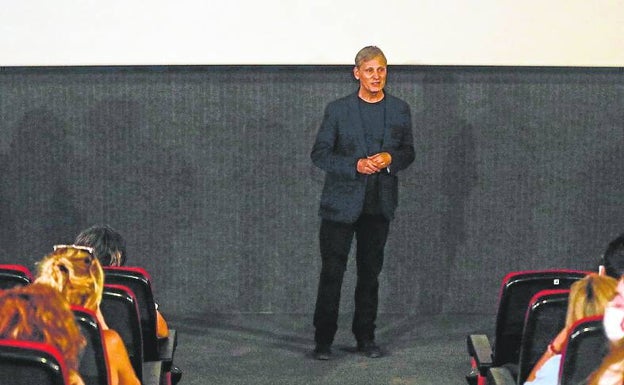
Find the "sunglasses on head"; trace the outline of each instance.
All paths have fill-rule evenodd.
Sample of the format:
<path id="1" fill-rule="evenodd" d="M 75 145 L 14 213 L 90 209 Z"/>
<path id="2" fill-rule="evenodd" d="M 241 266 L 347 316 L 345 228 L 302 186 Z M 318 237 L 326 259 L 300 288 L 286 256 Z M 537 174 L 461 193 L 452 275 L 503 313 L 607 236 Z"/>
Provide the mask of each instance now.
<path id="1" fill-rule="evenodd" d="M 85 251 L 92 255 L 93 257 L 94 253 L 94 248 L 86 246 L 75 245 L 71 244 L 73 245 L 55 245 L 53 246 L 53 250 L 55 251 L 59 249 L 64 249 L 68 248 Z"/>

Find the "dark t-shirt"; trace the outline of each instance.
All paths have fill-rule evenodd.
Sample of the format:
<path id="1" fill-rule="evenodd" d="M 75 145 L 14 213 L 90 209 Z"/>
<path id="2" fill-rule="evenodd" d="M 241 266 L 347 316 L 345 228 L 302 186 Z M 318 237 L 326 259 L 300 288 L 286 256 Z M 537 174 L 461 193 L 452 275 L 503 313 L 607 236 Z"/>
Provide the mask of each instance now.
<path id="1" fill-rule="evenodd" d="M 368 149 L 368 156 L 373 155 L 380 152 L 382 147 L 385 122 L 385 99 L 375 103 L 369 103 L 359 98 L 359 105 L 360 113 Z M 380 214 L 381 212 L 379 193 L 378 173 L 367 176 L 366 194 L 364 204 L 363 213 L 368 214 Z"/>

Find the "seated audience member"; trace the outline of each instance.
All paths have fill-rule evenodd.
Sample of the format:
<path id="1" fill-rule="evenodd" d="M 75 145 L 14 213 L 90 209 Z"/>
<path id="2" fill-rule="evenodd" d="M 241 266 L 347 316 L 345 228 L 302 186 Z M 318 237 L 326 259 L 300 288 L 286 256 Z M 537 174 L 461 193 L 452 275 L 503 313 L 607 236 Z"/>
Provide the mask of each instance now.
<path id="1" fill-rule="evenodd" d="M 78 372 L 79 364 L 79 353 L 85 347 L 86 342 L 80 331 L 69 305 L 59 292 L 47 285 L 39 284 L 32 284 L 27 286 L 0 291 L 0 338 L 22 340 L 46 343 L 52 345 L 61 353 L 67 366 L 70 385 L 85 385 Z"/>
<path id="2" fill-rule="evenodd" d="M 74 242 L 75 244 L 94 248 L 94 256 L 100 260 L 101 264 L 108 266 L 124 266 L 127 258 L 125 241 L 119 232 L 108 225 L 94 225 L 82 231 L 76 238 Z M 167 322 L 158 309 L 158 305 L 156 305 L 157 324 L 156 329 L 157 337 L 161 339 L 169 337 L 169 330 Z M 182 372 L 178 366 L 174 365 L 171 370 L 172 378 L 172 383 L 175 384 L 181 380 Z"/>
<path id="3" fill-rule="evenodd" d="M 119 334 L 107 326 L 99 307 L 102 299 L 104 280 L 104 272 L 99 262 L 93 255 L 93 250 L 87 247 L 71 245 L 59 245 L 54 247 L 54 252 L 46 256 L 37 266 L 38 272 L 35 283 L 48 284 L 60 292 L 71 305 L 78 305 L 95 312 L 103 329 L 103 341 L 110 369 L 110 385 L 140 385 L 132 366 L 125 346 Z"/>
<path id="4" fill-rule="evenodd" d="M 78 245 L 90 247 L 94 249 L 94 256 L 99 260 L 102 265 L 109 266 L 121 266 L 125 265 L 126 259 L 126 252 L 125 241 L 119 232 L 107 225 L 95 225 L 81 232 L 76 238 L 74 243 Z M 157 325 L 156 330 L 158 338 L 166 338 L 169 334 L 168 326 L 164 318 L 157 309 Z"/>
<path id="5" fill-rule="evenodd" d="M 567 339 L 567 335 L 570 327 L 577 321 L 586 317 L 603 314 L 607 304 L 614 296 L 616 292 L 617 280 L 611 277 L 592 273 L 571 285 L 569 297 L 565 325 L 555 338 L 549 345 L 546 351 L 533 368 L 524 385 L 556 385 L 558 382 L 558 376 L 562 349 Z"/>
<path id="6" fill-rule="evenodd" d="M 604 359 L 600 366 L 590 377 L 587 385 L 620 385 L 624 384 L 624 281 L 624 277 L 618 282 L 616 296 L 606 305 L 603 321 L 604 330 L 607 337 L 611 343 L 611 347 L 610 351 Z"/>
<path id="7" fill-rule="evenodd" d="M 624 275 L 624 235 L 623 233 L 609 243 L 604 253 L 601 258 L 599 269 L 602 273 L 619 280 L 621 276 Z"/>

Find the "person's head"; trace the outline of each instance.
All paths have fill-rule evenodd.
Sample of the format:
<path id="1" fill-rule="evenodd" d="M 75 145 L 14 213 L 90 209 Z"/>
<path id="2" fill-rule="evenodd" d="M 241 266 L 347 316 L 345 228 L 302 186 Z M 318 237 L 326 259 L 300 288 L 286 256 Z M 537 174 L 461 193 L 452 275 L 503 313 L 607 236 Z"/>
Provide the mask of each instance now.
<path id="1" fill-rule="evenodd" d="M 377 46 L 368 46 L 361 49 L 357 54 L 355 58 L 355 66 L 353 70 L 354 77 L 359 81 L 360 87 L 360 93 L 364 92 L 366 96 L 375 95 L 381 92 L 382 94 L 386 83 L 387 71 L 387 60 L 383 52 Z"/>
<path id="2" fill-rule="evenodd" d="M 575 282 L 571 285 L 566 319 L 566 326 L 570 327 L 577 321 L 583 318 L 598 315 L 604 314 L 607 303 L 612 300 L 616 292 L 616 288 L 618 284 L 617 280 L 608 276 L 601 276 L 592 272 L 582 279 Z"/>
<path id="3" fill-rule="evenodd" d="M 624 234 L 621 234 L 616 238 L 609 243 L 602 257 L 601 263 L 604 267 L 606 274 L 615 278 L 618 279 L 624 274 Z"/>
<path id="4" fill-rule="evenodd" d="M 100 262 L 103 266 L 123 266 L 126 261 L 126 246 L 125 241 L 119 232 L 107 225 L 94 225 L 81 232 L 75 239 L 74 244 L 83 246 L 92 247 L 94 250 L 94 255 Z"/>
<path id="5" fill-rule="evenodd" d="M 87 342 L 82 335 L 68 303 L 58 291 L 48 285 L 34 283 L 26 286 L 0 291 L 0 338 L 4 338 L 46 343 L 57 348 L 65 360 L 71 376 L 72 371 L 77 372 L 79 365 L 79 354 Z"/>
<path id="6" fill-rule="evenodd" d="M 609 353 L 603 360 L 600 366 L 589 378 L 588 385 L 597 385 L 603 382 L 600 381 L 609 379 L 613 383 L 622 383 L 624 371 L 624 277 L 619 280 L 616 288 L 616 292 L 612 299 L 608 302 L 604 312 L 603 325 L 606 336 L 611 343 L 611 349 Z"/>
<path id="7" fill-rule="evenodd" d="M 58 290 L 71 305 L 81 306 L 96 312 L 102 299 L 104 280 L 104 274 L 101 264 L 93 255 L 93 250 L 88 247 L 72 245 L 56 245 L 52 253 L 43 258 L 37 265 L 38 272 L 35 282 L 47 284 Z"/>
<path id="8" fill-rule="evenodd" d="M 624 276 L 617 284 L 616 292 L 612 299 L 608 303 L 605 310 L 603 321 L 605 332 L 609 340 L 614 343 L 620 343 L 624 342 Z"/>

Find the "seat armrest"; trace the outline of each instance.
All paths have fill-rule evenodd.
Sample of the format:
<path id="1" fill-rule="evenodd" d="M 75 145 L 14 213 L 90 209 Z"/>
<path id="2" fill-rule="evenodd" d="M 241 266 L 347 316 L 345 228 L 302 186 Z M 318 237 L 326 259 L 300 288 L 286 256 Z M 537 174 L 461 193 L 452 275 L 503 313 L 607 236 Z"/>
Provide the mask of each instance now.
<path id="1" fill-rule="evenodd" d="M 171 370 L 172 363 L 176 347 L 177 347 L 177 333 L 175 329 L 169 329 L 169 333 L 168 337 L 159 340 L 159 359 L 163 364 L 163 369 L 166 373 Z"/>
<path id="2" fill-rule="evenodd" d="M 487 385 L 515 385 L 516 383 L 509 369 L 502 367 L 491 367 L 487 373 Z"/>
<path id="3" fill-rule="evenodd" d="M 143 362 L 142 368 L 143 374 L 141 384 L 144 385 L 159 385 L 161 382 L 161 380 L 165 374 L 164 374 L 161 361 L 151 361 L 147 362 Z"/>
<path id="4" fill-rule="evenodd" d="M 482 334 L 467 335 L 467 343 L 468 353 L 475 363 L 481 375 L 485 376 L 488 368 L 492 367 L 492 349 L 488 337 Z"/>

